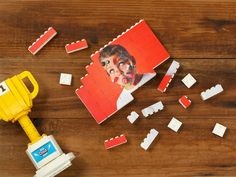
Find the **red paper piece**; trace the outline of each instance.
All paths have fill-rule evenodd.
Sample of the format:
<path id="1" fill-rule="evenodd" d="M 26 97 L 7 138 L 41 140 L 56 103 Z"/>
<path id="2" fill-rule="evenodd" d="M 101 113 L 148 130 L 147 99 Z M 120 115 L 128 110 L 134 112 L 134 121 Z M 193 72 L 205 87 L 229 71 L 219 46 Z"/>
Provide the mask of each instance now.
<path id="1" fill-rule="evenodd" d="M 125 136 L 123 135 L 121 135 L 114 138 L 109 139 L 111 140 L 105 140 L 104 145 L 106 149 L 109 149 L 125 143 L 127 142 L 127 140 Z"/>
<path id="2" fill-rule="evenodd" d="M 78 41 L 74 43 L 74 42 L 70 44 L 67 44 L 65 47 L 67 53 L 72 53 L 83 49 L 88 48 L 88 45 L 86 40 L 84 39 L 80 40 L 82 41 Z"/>
<path id="3" fill-rule="evenodd" d="M 185 109 L 189 107 L 191 104 L 191 100 L 189 100 L 187 96 L 182 96 L 179 100 L 179 102 Z"/>
<path id="4" fill-rule="evenodd" d="M 162 92 L 165 92 L 167 87 L 168 87 L 169 84 L 173 77 L 173 75 L 165 75 L 162 80 L 158 87 L 158 90 Z"/>
<path id="5" fill-rule="evenodd" d="M 169 58 L 169 54 L 158 40 L 144 20 L 142 20 L 136 24 L 103 47 L 98 51 L 91 55 L 92 63 L 86 67 L 88 75 L 81 80 L 83 85 L 82 89 L 87 90 L 80 92 L 78 88 L 76 93 L 88 109 L 93 116 L 97 123 L 101 123 L 116 112 L 133 100 L 132 93 L 134 91 L 151 79 L 156 75 L 154 68 L 162 63 Z M 101 56 L 104 55 L 106 61 L 101 61 Z M 95 104 L 95 107 L 87 104 Z M 102 112 L 99 115 L 98 112 Z M 98 114 L 98 117 L 94 116 Z"/>
<path id="6" fill-rule="evenodd" d="M 34 55 L 45 45 L 58 33 L 51 27 L 49 27 L 47 31 L 43 32 L 45 33 L 41 35 L 40 38 L 39 38 L 27 49 Z"/>

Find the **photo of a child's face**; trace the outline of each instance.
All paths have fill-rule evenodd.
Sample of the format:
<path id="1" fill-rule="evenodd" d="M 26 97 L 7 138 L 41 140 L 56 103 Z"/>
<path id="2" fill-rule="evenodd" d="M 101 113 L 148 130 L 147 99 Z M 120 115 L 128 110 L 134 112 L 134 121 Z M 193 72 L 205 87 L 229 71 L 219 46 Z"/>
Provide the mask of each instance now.
<path id="1" fill-rule="evenodd" d="M 131 56 L 125 48 L 119 45 L 109 45 L 102 50 L 99 59 L 101 64 L 106 71 L 108 75 L 112 81 L 113 82 L 120 85 L 124 88 L 128 90 L 131 89 L 136 86 L 137 83 L 141 80 L 142 76 L 136 72 L 135 61 L 134 57 Z"/>

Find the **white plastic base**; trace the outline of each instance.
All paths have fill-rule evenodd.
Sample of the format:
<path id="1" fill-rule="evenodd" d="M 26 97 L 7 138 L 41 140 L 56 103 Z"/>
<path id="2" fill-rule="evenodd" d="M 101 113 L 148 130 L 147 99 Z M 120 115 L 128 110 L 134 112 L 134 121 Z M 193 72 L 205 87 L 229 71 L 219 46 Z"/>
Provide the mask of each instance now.
<path id="1" fill-rule="evenodd" d="M 64 170 L 72 165 L 71 161 L 75 158 L 74 154 L 72 153 L 64 154 L 64 153 L 46 165 L 44 166 L 40 169 L 36 171 L 36 175 L 33 177 L 53 177 L 55 176 Z"/>
<path id="2" fill-rule="evenodd" d="M 67 154 L 63 153 L 60 147 L 52 135 L 48 136 L 44 135 L 42 138 L 33 144 L 29 144 L 27 149 L 26 152 L 36 168 L 37 169 L 35 177 L 53 177 L 72 165 L 71 161 L 75 158 L 74 154 L 73 153 L 69 153 Z"/>

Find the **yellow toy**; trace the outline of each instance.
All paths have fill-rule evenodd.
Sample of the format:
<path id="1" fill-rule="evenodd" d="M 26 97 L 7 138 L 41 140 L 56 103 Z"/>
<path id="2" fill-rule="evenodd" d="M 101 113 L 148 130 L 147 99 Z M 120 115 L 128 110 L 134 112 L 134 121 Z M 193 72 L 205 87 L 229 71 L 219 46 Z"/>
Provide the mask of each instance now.
<path id="1" fill-rule="evenodd" d="M 44 135 L 41 136 L 33 124 L 27 114 L 31 111 L 32 105 L 32 100 L 37 96 L 39 89 L 38 84 L 30 72 L 25 71 L 20 74 L 15 76 L 0 83 L 0 119 L 1 119 L 7 122 L 9 121 L 14 122 L 18 121 L 21 126 L 27 135 L 31 142 L 28 145 L 26 152 L 29 157 L 37 169 L 35 177 L 52 177 L 56 175 L 65 169 L 71 166 L 71 161 L 75 158 L 73 153 L 64 154 L 61 149 L 51 134 L 50 136 Z M 26 86 L 23 81 L 24 78 L 28 78 L 32 84 L 34 88 L 31 93 Z"/>

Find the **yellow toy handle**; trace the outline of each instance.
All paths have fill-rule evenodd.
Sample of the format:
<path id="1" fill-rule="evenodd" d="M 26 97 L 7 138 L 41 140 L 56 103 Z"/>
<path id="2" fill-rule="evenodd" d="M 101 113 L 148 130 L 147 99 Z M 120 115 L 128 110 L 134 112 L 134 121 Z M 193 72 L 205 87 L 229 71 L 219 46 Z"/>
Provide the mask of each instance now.
<path id="1" fill-rule="evenodd" d="M 21 117 L 18 121 L 28 137 L 30 139 L 31 143 L 33 143 L 37 141 L 42 138 L 35 127 L 30 119 L 26 114 L 25 116 Z"/>
<path id="2" fill-rule="evenodd" d="M 35 127 L 30 119 L 27 115 L 24 116 L 18 119 L 18 121 L 27 135 L 31 142 L 32 143 L 36 142 L 37 141 L 42 138 Z M 21 79 L 23 84 L 24 84 L 26 89 L 29 90 L 23 81 L 24 78 L 28 78 L 33 86 L 33 91 L 31 92 L 29 91 L 31 99 L 34 99 L 37 95 L 39 91 L 39 87 L 37 82 L 33 76 L 29 71 L 24 71 L 18 75 L 19 79 Z"/>
<path id="3" fill-rule="evenodd" d="M 22 73 L 18 75 L 21 80 L 25 79 L 23 78 L 28 78 L 32 84 L 34 88 L 32 92 L 31 91 L 30 95 L 33 100 L 37 95 L 39 91 L 39 87 L 37 82 L 33 76 L 29 71 L 26 71 L 22 72 Z M 22 82 L 24 83 L 23 80 Z"/>

